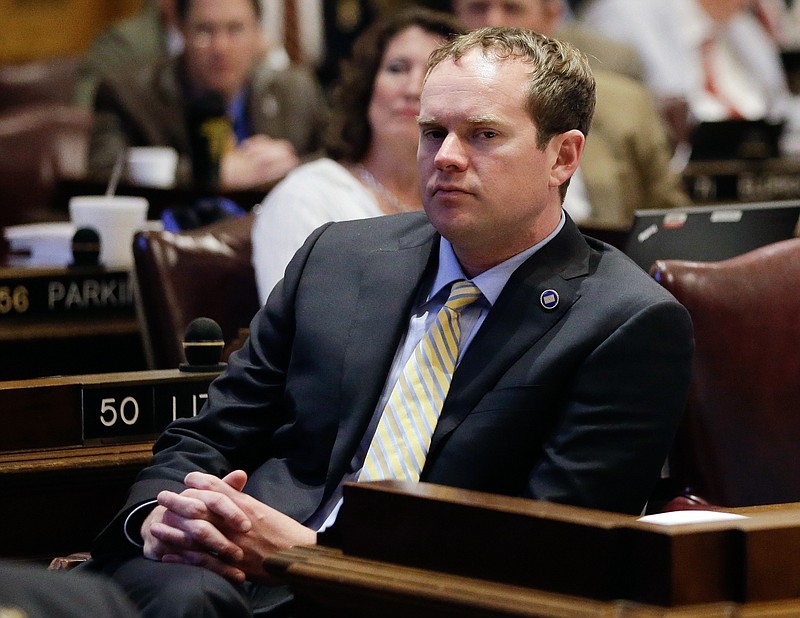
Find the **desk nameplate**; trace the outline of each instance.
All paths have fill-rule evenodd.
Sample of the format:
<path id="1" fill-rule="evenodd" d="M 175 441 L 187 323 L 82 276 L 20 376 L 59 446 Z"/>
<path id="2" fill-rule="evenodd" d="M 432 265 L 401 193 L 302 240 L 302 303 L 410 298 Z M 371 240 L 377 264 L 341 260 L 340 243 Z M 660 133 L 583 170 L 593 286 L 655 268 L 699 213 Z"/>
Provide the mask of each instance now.
<path id="1" fill-rule="evenodd" d="M 108 384 L 82 387 L 82 437 L 84 443 L 102 443 L 156 436 L 174 419 L 196 416 L 207 398 L 208 383 L 204 381 L 131 385 L 127 384 Z"/>
<path id="2" fill-rule="evenodd" d="M 750 161 L 697 161 L 689 163 L 683 174 L 684 186 L 691 199 L 696 203 L 733 202 L 752 202 L 794 199 L 800 197 L 800 159 L 771 159 Z"/>
<path id="3" fill-rule="evenodd" d="M 90 315 L 122 312 L 132 314 L 134 307 L 134 286 L 129 272 L 99 268 L 81 268 L 37 269 L 7 268 L 0 270 L 0 323 L 33 318 L 80 315 Z"/>
<path id="4" fill-rule="evenodd" d="M 208 386 L 218 373 L 183 373 L 176 370 L 158 370 L 45 378 L 0 382 L 0 451 L 9 451 L 76 446 L 88 444 L 119 443 L 151 438 L 159 433 L 175 418 L 195 416 L 205 401 Z"/>

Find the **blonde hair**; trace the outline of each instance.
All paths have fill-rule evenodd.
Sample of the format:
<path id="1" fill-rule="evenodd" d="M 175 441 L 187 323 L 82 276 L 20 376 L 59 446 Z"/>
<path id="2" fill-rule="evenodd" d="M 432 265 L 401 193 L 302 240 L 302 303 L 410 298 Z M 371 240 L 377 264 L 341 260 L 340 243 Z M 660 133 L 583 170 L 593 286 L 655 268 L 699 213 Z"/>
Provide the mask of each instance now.
<path id="1" fill-rule="evenodd" d="M 547 37 L 527 29 L 504 27 L 486 27 L 453 38 L 433 52 L 428 63 L 428 76 L 437 65 L 446 60 L 457 61 L 471 49 L 480 49 L 485 56 L 503 60 L 509 58 L 518 58 L 532 65 L 527 91 L 526 109 L 538 129 L 538 145 L 542 149 L 553 136 L 574 129 L 580 130 L 584 135 L 588 134 L 595 107 L 595 81 L 585 55 L 568 43 Z"/>

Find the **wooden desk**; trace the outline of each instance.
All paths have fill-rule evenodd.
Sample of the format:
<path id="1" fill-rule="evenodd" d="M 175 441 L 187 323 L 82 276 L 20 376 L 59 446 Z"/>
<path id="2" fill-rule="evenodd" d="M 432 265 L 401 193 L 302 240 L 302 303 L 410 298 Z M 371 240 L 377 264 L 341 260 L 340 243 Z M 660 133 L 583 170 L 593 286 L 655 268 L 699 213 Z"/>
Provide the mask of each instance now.
<path id="1" fill-rule="evenodd" d="M 149 459 L 153 439 L 172 417 L 195 415 L 204 401 L 208 385 L 217 373 L 181 373 L 177 369 L 0 382 L 0 547 L 0 557 L 49 559 L 55 556 L 88 550 L 93 539 L 123 504 L 128 490 L 136 475 Z"/>
<path id="2" fill-rule="evenodd" d="M 800 615 L 800 599 L 742 604 L 733 602 L 706 603 L 674 608 L 639 603 L 623 599 L 600 600 L 454 575 L 435 571 L 405 567 L 389 563 L 349 556 L 337 549 L 318 546 L 294 548 L 269 556 L 264 563 L 268 571 L 291 585 L 295 595 L 295 610 L 293 615 L 297 618 L 317 618 L 321 616 L 347 616 L 351 618 L 505 618 L 513 617 L 540 618 L 769 618 L 788 618 Z"/>
<path id="3" fill-rule="evenodd" d="M 691 199 L 697 203 L 714 203 L 770 201 L 800 198 L 800 157 L 762 160 L 698 161 L 688 163 L 683 173 L 684 185 Z"/>
<path id="4" fill-rule="evenodd" d="M 66 555 L 78 551 L 88 551 L 94 538 L 122 506 L 137 473 L 144 467 L 151 454 L 152 442 L 125 445 L 32 450 L 23 452 L 0 453 L 0 492 L 4 498 L 0 502 L 0 557 L 49 560 L 58 555 Z"/>
<path id="5" fill-rule="evenodd" d="M 53 375 L 142 370 L 147 368 L 140 328 L 135 311 L 133 283 L 129 272 L 92 268 L 38 268 L 0 267 L 0 344 L 2 351 L 0 362 L 0 380 L 21 379 Z"/>
<path id="6" fill-rule="evenodd" d="M 339 535 L 335 547 L 296 548 L 266 557 L 265 570 L 291 584 L 298 602 L 296 616 L 334 615 L 391 617 L 410 616 L 665 616 L 800 616 L 800 504 L 747 510 L 748 519 L 669 526 L 640 522 L 629 516 L 428 485 L 385 482 L 347 486 L 337 526 Z"/>

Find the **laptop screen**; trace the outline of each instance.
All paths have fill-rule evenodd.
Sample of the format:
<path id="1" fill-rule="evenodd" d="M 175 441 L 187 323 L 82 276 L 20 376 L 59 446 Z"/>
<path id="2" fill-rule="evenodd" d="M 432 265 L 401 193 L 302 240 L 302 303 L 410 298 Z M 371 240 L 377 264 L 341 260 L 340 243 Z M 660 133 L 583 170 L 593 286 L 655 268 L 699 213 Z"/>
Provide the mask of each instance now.
<path id="1" fill-rule="evenodd" d="M 750 203 L 657 210 L 640 210 L 635 212 L 634 221 L 623 248 L 624 252 L 647 272 L 657 259 L 677 259 L 703 261 L 717 261 L 736 256 L 762 246 L 794 237 L 800 215 L 800 199 L 760 203 Z"/>

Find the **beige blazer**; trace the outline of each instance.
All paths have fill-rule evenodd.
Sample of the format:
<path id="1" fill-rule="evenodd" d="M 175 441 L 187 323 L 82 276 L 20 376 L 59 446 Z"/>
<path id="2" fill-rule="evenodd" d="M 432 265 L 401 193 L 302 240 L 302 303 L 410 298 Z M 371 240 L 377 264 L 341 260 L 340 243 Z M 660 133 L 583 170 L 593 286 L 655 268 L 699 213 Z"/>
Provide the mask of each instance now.
<path id="1" fill-rule="evenodd" d="M 595 71 L 597 87 L 597 106 L 581 164 L 581 169 L 592 211 L 590 221 L 581 222 L 592 226 L 614 229 L 629 229 L 634 210 L 646 208 L 668 208 L 689 206 L 689 199 L 682 186 L 680 177 L 668 170 L 671 155 L 663 122 L 647 90 L 640 83 L 610 71 Z"/>

